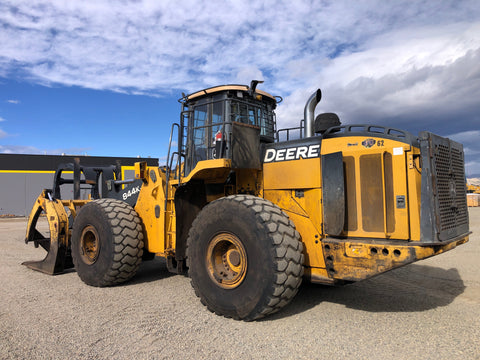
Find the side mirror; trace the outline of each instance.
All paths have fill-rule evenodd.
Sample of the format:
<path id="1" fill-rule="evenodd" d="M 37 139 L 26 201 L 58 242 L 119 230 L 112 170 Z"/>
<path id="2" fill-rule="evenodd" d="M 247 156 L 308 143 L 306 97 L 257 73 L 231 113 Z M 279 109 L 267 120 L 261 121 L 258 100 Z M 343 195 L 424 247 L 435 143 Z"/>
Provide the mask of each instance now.
<path id="1" fill-rule="evenodd" d="M 341 123 L 337 114 L 333 113 L 322 113 L 317 116 L 314 123 L 314 132 L 317 134 L 322 134 L 328 129 L 335 126 L 339 126 L 342 124 Z"/>

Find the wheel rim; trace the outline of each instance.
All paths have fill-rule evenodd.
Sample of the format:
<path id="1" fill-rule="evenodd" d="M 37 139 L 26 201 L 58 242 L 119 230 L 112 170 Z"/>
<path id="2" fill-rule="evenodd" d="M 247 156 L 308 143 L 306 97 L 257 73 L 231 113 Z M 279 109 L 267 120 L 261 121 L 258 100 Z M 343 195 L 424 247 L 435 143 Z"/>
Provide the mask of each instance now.
<path id="1" fill-rule="evenodd" d="M 82 260 L 87 264 L 90 265 L 95 263 L 98 257 L 100 250 L 100 243 L 98 234 L 96 230 L 93 226 L 89 225 L 89 226 L 85 227 L 81 234 L 80 243 L 80 252 Z"/>
<path id="2" fill-rule="evenodd" d="M 239 238 L 232 234 L 226 233 L 222 233 L 217 235 L 211 240 L 207 250 L 206 259 L 207 268 L 211 279 L 219 286 L 226 289 L 231 289 L 240 285 L 245 278 L 247 267 L 247 258 L 245 250 Z"/>

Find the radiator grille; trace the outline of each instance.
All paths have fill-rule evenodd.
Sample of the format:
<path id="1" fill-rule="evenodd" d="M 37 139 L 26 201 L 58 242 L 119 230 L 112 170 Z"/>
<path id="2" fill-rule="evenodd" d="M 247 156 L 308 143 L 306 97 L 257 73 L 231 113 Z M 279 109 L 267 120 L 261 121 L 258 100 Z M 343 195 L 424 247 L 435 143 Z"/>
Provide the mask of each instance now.
<path id="1" fill-rule="evenodd" d="M 423 132 L 420 137 L 422 156 L 422 233 L 429 241 L 444 241 L 459 236 L 468 232 L 468 209 L 466 199 L 466 190 L 463 148 L 461 144 L 428 132 Z M 430 234 L 425 231 L 427 224 L 429 228 Z"/>
<path id="2" fill-rule="evenodd" d="M 437 186 L 439 208 L 440 214 L 440 230 L 448 230 L 468 223 L 468 213 L 467 204 L 465 200 L 465 181 L 463 157 L 463 153 L 453 147 L 450 151 L 448 146 L 438 144 L 435 158 L 435 162 Z"/>

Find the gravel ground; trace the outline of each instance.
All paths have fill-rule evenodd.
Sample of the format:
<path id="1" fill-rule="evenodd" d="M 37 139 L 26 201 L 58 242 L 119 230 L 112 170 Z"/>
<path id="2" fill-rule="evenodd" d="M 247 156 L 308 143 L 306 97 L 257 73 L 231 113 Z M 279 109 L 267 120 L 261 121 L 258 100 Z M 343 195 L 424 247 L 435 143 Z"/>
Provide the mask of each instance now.
<path id="1" fill-rule="evenodd" d="M 344 287 L 332 287 L 304 284 L 294 301 L 281 312 L 260 321 L 247 323 L 219 317 L 207 311 L 193 293 L 188 278 L 169 274 L 163 261 L 156 260 L 142 264 L 134 280 L 124 285 L 111 288 L 93 288 L 82 283 L 74 271 L 55 276 L 48 276 L 20 265 L 22 261 L 41 259 L 45 253 L 23 242 L 26 219 L 0 219 L 0 325 L 0 359 L 167 359 L 176 358 L 201 359 L 480 359 L 480 208 L 470 208 L 470 226 L 473 233 L 470 242 L 442 255 L 418 262 L 371 279 Z"/>

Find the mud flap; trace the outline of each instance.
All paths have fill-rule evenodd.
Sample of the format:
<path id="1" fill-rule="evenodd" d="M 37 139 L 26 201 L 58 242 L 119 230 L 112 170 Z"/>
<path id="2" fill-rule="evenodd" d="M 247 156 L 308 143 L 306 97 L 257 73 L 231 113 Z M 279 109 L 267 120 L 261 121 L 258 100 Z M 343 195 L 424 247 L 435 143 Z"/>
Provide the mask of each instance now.
<path id="1" fill-rule="evenodd" d="M 40 196 L 38 197 L 30 214 L 25 241 L 27 244 L 33 240 L 35 247 L 41 246 L 47 251 L 47 255 L 43 260 L 37 261 L 28 261 L 21 264 L 35 270 L 51 275 L 63 273 L 65 269 L 74 267 L 68 249 L 68 217 L 62 202 L 51 197 L 51 190 L 44 190 Z M 46 215 L 50 231 L 50 238 L 45 238 L 36 228 L 39 217 L 43 211 Z"/>

